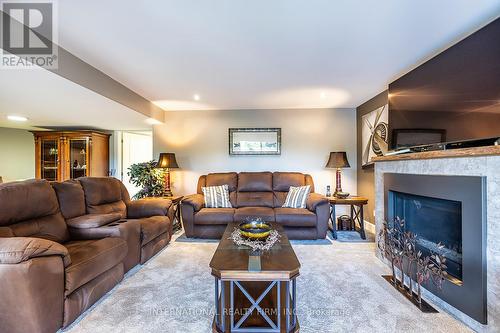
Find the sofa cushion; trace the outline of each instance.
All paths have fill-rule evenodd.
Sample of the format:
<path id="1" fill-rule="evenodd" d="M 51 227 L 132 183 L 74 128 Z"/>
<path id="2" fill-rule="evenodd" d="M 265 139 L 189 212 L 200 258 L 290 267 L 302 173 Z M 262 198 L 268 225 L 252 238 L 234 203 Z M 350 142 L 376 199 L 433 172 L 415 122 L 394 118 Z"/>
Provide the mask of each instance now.
<path id="1" fill-rule="evenodd" d="M 121 214 L 122 218 L 126 218 L 126 206 L 125 201 L 127 198 L 122 196 L 124 195 L 121 183 L 118 179 L 111 177 L 83 177 L 78 178 L 84 190 L 86 203 L 86 212 L 90 214 L 96 214 L 119 213 Z"/>
<path id="2" fill-rule="evenodd" d="M 47 181 L 43 180 L 30 180 L 0 184 L 0 201 L 3 205 L 0 205 L 0 226 L 13 224 L 19 222 L 46 216 L 53 215 L 59 212 L 59 206 L 55 192 Z"/>
<path id="3" fill-rule="evenodd" d="M 0 226 L 8 226 L 12 235 L 19 237 L 37 237 L 61 243 L 69 240 L 69 233 L 64 219 L 59 210 L 59 204 L 55 192 L 48 182 L 44 180 L 30 180 L 26 181 L 14 182 L 0 184 L 0 219 Z"/>
<path id="4" fill-rule="evenodd" d="M 57 196 L 61 212 L 65 219 L 69 219 L 80 216 L 85 214 L 86 210 L 85 203 L 85 195 L 83 189 L 81 185 L 78 181 L 74 180 L 69 180 L 62 182 L 52 182 L 51 184 L 55 191 Z"/>
<path id="5" fill-rule="evenodd" d="M 234 221 L 241 222 L 245 221 L 249 217 L 259 217 L 268 222 L 275 222 L 275 214 L 273 208 L 265 207 L 243 207 L 241 208 L 236 208 L 234 216 Z"/>
<path id="6" fill-rule="evenodd" d="M 231 192 L 236 191 L 238 182 L 238 177 L 237 173 L 233 172 L 229 173 L 211 173 L 206 176 L 206 182 L 204 186 L 218 186 L 222 185 L 227 184 L 229 192 Z"/>
<path id="7" fill-rule="evenodd" d="M 224 225 L 233 222 L 233 217 L 235 212 L 235 208 L 203 208 L 195 214 L 194 219 L 194 224 L 207 225 Z"/>
<path id="8" fill-rule="evenodd" d="M 155 216 L 151 217 L 139 219 L 135 220 L 138 221 L 141 227 L 141 246 L 146 244 L 158 236 L 164 233 L 168 232 L 170 225 L 170 221 L 168 217 L 164 216 Z M 130 221 L 135 221 L 133 220 L 127 220 Z"/>
<path id="9" fill-rule="evenodd" d="M 68 250 L 71 260 L 71 265 L 67 267 L 65 277 L 66 281 L 65 286 L 65 294 L 68 295 L 81 286 L 120 263 L 124 258 L 127 252 L 127 245 L 126 241 L 120 238 L 111 237 L 95 240 L 71 241 L 64 244 Z"/>
<path id="10" fill-rule="evenodd" d="M 78 178 L 84 190 L 85 194 L 86 204 L 94 206 L 99 205 L 116 202 L 122 200 L 122 192 L 119 180 L 115 178 L 111 177 L 82 177 Z"/>
<path id="11" fill-rule="evenodd" d="M 10 225 L 9 227 L 12 233 L 16 237 L 36 237 L 45 239 L 60 243 L 64 243 L 70 239 L 69 233 L 64 218 L 59 211 L 57 214 L 36 218 Z"/>
<path id="12" fill-rule="evenodd" d="M 276 222 L 281 224 L 281 225 L 293 227 L 315 227 L 317 223 L 317 219 L 315 214 L 307 209 L 297 208 L 274 208 L 275 214 Z"/>
<path id="13" fill-rule="evenodd" d="M 288 192 L 291 185 L 292 186 L 297 187 L 306 185 L 305 179 L 305 175 L 303 173 L 291 172 L 273 172 L 273 190 L 281 192 Z"/>
<path id="14" fill-rule="evenodd" d="M 119 213 L 122 219 L 127 217 L 127 208 L 126 203 L 120 200 L 112 203 L 103 204 L 99 205 L 87 205 L 87 213 L 90 214 L 102 214 Z"/>
<path id="15" fill-rule="evenodd" d="M 237 197 L 237 207 L 270 207 L 270 208 L 274 207 L 274 201 L 273 192 L 238 192 Z"/>
<path id="16" fill-rule="evenodd" d="M 229 195 L 230 201 L 233 208 L 237 206 L 236 194 L 238 178 L 238 174 L 234 172 L 228 173 L 212 173 L 205 176 L 200 176 L 198 183 L 198 187 L 197 193 L 202 194 L 202 187 L 211 186 L 218 186 L 226 184 L 228 185 Z"/>
<path id="17" fill-rule="evenodd" d="M 281 192 L 275 191 L 274 193 L 273 191 L 274 197 L 274 207 L 282 207 L 288 194 L 288 192 Z"/>
<path id="18" fill-rule="evenodd" d="M 238 192 L 261 192 L 272 191 L 272 172 L 242 172 L 238 174 Z"/>

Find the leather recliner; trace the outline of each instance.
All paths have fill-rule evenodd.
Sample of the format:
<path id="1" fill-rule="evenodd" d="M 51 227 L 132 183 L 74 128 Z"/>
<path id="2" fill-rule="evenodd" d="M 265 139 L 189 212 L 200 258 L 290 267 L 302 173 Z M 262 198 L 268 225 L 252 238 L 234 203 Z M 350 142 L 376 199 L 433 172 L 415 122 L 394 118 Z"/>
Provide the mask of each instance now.
<path id="1" fill-rule="evenodd" d="M 172 219 L 173 212 L 170 200 L 153 198 L 145 200 L 131 200 L 127 190 L 120 180 L 110 177 L 83 177 L 73 181 L 68 181 L 52 184 L 57 193 L 62 212 L 68 225 L 70 234 L 77 239 L 110 236 L 120 237 L 126 239 L 129 249 L 124 264 L 126 272 L 139 263 L 143 264 L 168 244 L 173 234 Z"/>
<path id="2" fill-rule="evenodd" d="M 266 221 L 276 222 L 282 225 L 289 239 L 322 239 L 326 237 L 330 210 L 328 200 L 322 195 L 315 193 L 313 180 L 310 175 L 293 172 L 246 172 L 232 173 L 214 173 L 201 176 L 198 181 L 197 194 L 191 195 L 183 199 L 181 207 L 183 226 L 187 237 L 202 238 L 220 238 L 229 222 L 240 222 L 249 217 L 259 217 Z M 225 185 L 229 186 L 230 201 L 233 208 L 205 208 L 204 199 L 201 188 L 207 186 Z M 311 189 L 307 202 L 307 208 L 282 208 L 290 186 L 303 186 L 310 185 Z"/>
<path id="3" fill-rule="evenodd" d="M 117 179 L 108 178 L 95 181 L 107 188 L 90 185 L 86 193 L 78 182 L 53 183 L 54 189 L 47 181 L 39 180 L 7 183 L 0 185 L 0 332 L 53 332 L 72 323 L 76 318 L 123 279 L 124 267 L 143 262 L 156 253 L 171 237 L 171 226 L 169 218 L 165 216 L 170 207 L 170 201 L 149 200 L 129 201 L 127 193 L 122 195 L 123 187 Z M 110 195 L 108 191 L 115 191 L 118 187 L 122 200 L 117 200 L 117 191 Z M 95 185 L 89 177 L 85 182 Z M 154 223 L 163 224 L 160 226 L 149 226 Z M 93 192 L 102 190 L 99 195 Z"/>

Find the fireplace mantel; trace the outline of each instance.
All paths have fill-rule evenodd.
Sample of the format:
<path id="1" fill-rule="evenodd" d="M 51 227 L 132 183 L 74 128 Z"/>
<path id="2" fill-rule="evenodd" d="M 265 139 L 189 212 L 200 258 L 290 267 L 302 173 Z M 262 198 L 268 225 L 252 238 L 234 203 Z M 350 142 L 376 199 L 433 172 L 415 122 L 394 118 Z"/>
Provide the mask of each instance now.
<path id="1" fill-rule="evenodd" d="M 385 215 L 384 198 L 384 175 L 388 173 L 423 175 L 477 176 L 486 177 L 486 193 L 487 207 L 486 211 L 487 237 L 486 247 L 487 269 L 487 297 L 488 325 L 483 325 L 431 294 L 424 296 L 440 308 L 447 311 L 477 331 L 486 332 L 496 332 L 500 331 L 500 285 L 500 241 L 499 243 L 500 233 L 500 146 L 489 147 L 430 152 L 385 157 L 375 160 L 375 226 L 377 234 L 383 225 Z"/>
<path id="2" fill-rule="evenodd" d="M 373 162 L 378 162 L 394 161 L 403 160 L 412 160 L 427 159 L 468 157 L 485 156 L 489 156 L 500 155 L 500 144 L 495 146 L 491 146 L 468 148 L 457 149 L 443 150 L 431 151 L 415 153 L 410 153 L 398 155 L 382 156 L 373 158 Z"/>

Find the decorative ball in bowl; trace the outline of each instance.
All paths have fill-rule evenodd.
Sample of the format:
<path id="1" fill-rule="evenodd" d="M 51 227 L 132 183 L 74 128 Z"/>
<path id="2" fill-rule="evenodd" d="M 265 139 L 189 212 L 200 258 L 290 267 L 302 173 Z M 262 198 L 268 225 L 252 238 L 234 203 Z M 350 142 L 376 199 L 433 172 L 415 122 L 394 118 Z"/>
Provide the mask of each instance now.
<path id="1" fill-rule="evenodd" d="M 272 229 L 270 224 L 259 219 L 253 220 L 248 220 L 239 224 L 239 229 L 242 236 L 250 240 L 265 240 L 269 235 Z"/>
<path id="2" fill-rule="evenodd" d="M 346 192 L 337 192 L 333 195 L 336 197 L 342 199 L 348 198 L 350 194 Z"/>

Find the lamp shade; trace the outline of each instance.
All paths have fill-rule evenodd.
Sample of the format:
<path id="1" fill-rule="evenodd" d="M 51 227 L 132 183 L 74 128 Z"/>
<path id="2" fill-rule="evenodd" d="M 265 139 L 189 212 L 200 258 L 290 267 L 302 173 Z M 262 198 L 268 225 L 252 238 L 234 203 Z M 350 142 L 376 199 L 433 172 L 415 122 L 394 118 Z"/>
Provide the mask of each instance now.
<path id="1" fill-rule="evenodd" d="M 176 158 L 174 153 L 160 153 L 160 155 L 157 163 L 156 168 L 179 168 L 178 164 L 177 163 Z"/>
<path id="2" fill-rule="evenodd" d="M 328 168 L 349 168 L 350 166 L 347 157 L 346 152 L 330 152 L 329 160 L 328 161 L 325 167 Z"/>

